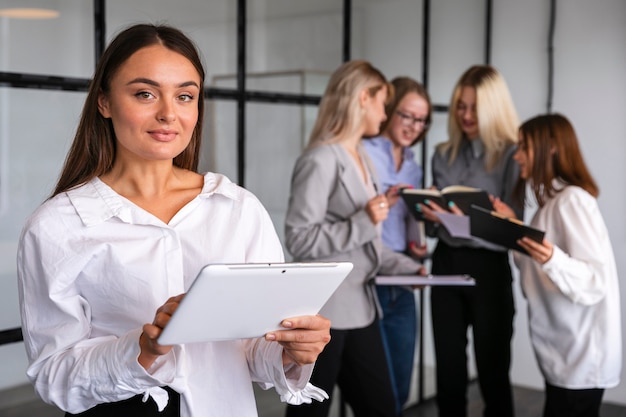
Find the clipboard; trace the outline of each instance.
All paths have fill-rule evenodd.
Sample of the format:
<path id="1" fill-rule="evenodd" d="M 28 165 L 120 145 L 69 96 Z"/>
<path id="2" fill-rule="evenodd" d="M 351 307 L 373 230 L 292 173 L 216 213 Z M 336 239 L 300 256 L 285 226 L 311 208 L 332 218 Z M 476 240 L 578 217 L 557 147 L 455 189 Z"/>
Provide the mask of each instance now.
<path id="1" fill-rule="evenodd" d="M 314 263 L 234 264 L 213 264 L 205 266 L 200 272 L 159 337 L 158 342 L 163 345 L 167 345 L 260 337 L 270 331 L 283 329 L 279 324 L 283 319 L 296 316 L 317 314 L 353 268 L 352 263 L 346 262 Z"/>
<path id="2" fill-rule="evenodd" d="M 430 274 L 425 276 L 413 275 L 383 276 L 376 276 L 375 281 L 376 285 L 407 286 L 417 285 L 432 286 L 473 286 L 476 284 L 475 279 L 470 276 L 465 274 L 461 275 L 434 275 Z"/>

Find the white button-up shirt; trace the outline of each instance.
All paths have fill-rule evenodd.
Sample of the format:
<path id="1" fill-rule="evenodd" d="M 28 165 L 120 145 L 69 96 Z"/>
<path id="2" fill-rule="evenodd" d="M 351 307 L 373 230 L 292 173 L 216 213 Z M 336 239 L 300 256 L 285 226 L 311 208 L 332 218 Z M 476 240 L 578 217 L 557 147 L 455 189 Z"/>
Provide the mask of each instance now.
<path id="1" fill-rule="evenodd" d="M 572 389 L 611 388 L 619 383 L 622 356 L 621 319 L 618 280 L 615 261 L 608 233 L 595 198 L 579 187 L 567 186 L 544 204 L 534 215 L 531 225 L 546 232 L 546 239 L 554 244 L 554 253 L 549 261 L 542 266 L 529 257 L 516 252 L 514 258 L 520 270 L 522 290 L 528 302 L 530 335 L 539 366 L 547 382 L 555 386 Z"/>
<path id="2" fill-rule="evenodd" d="M 282 363 L 282 348 L 279 344 L 256 339 L 193 344 L 177 346 L 160 358 L 146 371 L 137 361 L 142 325 L 153 321 L 157 309 L 170 297 L 186 291 L 202 267 L 210 263 L 280 262 L 284 260 L 282 248 L 269 216 L 256 197 L 219 174 L 205 174 L 204 186 L 200 194 L 179 211 L 167 224 L 119 195 L 97 178 L 82 186 L 46 201 L 27 221 L 20 240 L 17 259 L 19 291 L 25 344 L 30 363 L 27 373 L 42 399 L 72 413 L 83 412 L 99 403 L 119 401 L 138 394 L 152 396 L 161 408 L 167 403 L 167 392 L 158 387 L 166 385 L 181 393 L 181 416 L 257 416 L 251 380 L 258 382 L 265 388 L 274 387 L 284 401 L 298 404 L 320 396 L 319 390 L 307 383 L 313 366 L 291 366 L 285 374 Z"/>

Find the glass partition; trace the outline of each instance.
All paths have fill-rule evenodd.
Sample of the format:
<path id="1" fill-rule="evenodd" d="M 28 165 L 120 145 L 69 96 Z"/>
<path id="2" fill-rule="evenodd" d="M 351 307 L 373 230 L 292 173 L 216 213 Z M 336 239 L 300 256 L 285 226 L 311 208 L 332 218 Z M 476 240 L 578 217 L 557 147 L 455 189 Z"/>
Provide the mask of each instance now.
<path id="1" fill-rule="evenodd" d="M 93 13 L 92 2 L 75 0 L 32 0 L 28 2 L 21 0 L 0 0 L 0 71 L 31 74 L 41 74 L 81 78 L 91 77 L 95 63 Z M 35 8 L 40 9 L 43 14 L 39 16 L 33 12 Z"/>

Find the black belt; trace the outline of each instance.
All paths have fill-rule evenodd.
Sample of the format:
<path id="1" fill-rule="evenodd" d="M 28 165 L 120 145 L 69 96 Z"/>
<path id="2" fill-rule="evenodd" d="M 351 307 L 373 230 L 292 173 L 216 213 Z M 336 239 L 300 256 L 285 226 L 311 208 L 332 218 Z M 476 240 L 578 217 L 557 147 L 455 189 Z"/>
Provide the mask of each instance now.
<path id="1" fill-rule="evenodd" d="M 150 397 L 146 402 L 142 402 L 143 394 L 139 394 L 128 399 L 111 403 L 102 403 L 88 410 L 78 414 L 65 413 L 65 417 L 158 417 L 180 417 L 180 394 L 168 387 L 161 387 L 168 392 L 169 398 L 168 404 L 163 411 L 159 412 L 156 402 Z"/>

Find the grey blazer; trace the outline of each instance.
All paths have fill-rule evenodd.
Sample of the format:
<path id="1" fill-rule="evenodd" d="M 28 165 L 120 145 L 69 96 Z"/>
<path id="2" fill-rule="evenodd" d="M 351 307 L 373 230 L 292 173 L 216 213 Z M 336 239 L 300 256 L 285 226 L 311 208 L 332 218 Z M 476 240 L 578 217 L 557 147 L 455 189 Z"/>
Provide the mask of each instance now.
<path id="1" fill-rule="evenodd" d="M 383 246 L 377 229 L 364 209 L 369 197 L 361 176 L 347 151 L 339 144 L 324 144 L 305 151 L 296 161 L 291 182 L 291 190 L 285 224 L 286 247 L 296 261 L 351 261 L 354 265 L 354 269 L 319 313 L 330 319 L 332 328 L 341 329 L 361 328 L 371 324 L 380 310 L 372 279 L 378 274 L 416 274 L 421 265 L 409 257 L 395 252 Z M 375 171 L 369 165 L 372 178 L 380 189 Z M 362 157 L 369 162 L 361 148 Z"/>

